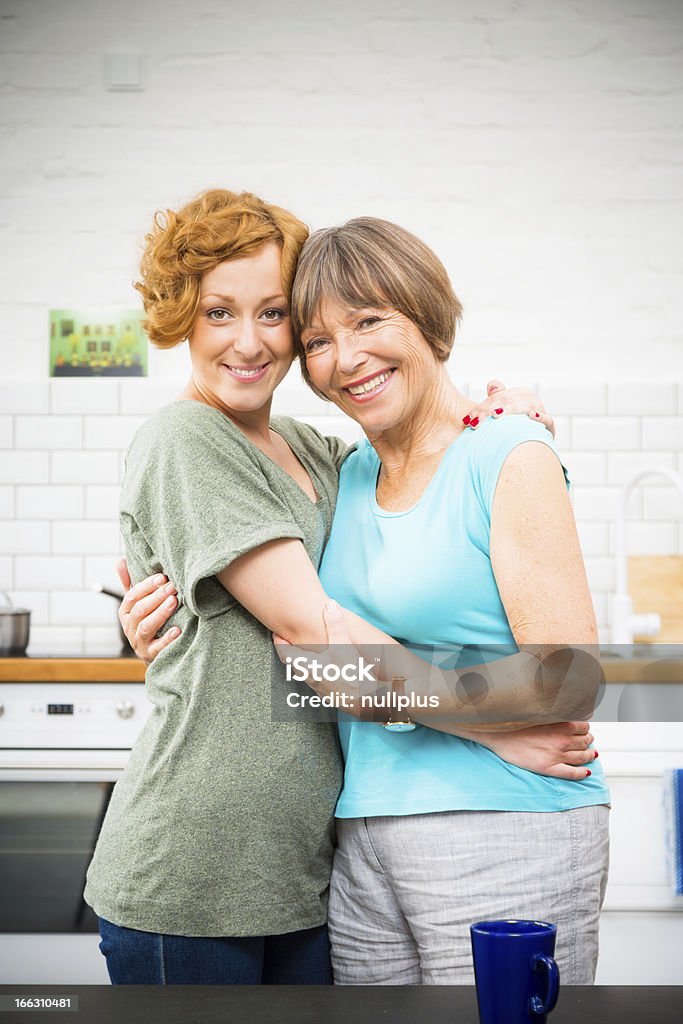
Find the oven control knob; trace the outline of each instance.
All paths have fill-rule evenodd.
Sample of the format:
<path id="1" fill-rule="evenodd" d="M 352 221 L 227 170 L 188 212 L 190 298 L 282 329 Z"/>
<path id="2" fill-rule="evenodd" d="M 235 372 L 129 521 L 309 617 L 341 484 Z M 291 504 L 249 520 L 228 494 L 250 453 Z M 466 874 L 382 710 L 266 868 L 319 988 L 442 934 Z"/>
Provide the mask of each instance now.
<path id="1" fill-rule="evenodd" d="M 117 713 L 121 718 L 128 719 L 134 714 L 135 708 L 132 702 L 128 701 L 122 701 L 117 704 Z"/>
<path id="2" fill-rule="evenodd" d="M 4 713 L 4 709 L 5 711 L 4 705 L 0 704 L 0 718 Z"/>

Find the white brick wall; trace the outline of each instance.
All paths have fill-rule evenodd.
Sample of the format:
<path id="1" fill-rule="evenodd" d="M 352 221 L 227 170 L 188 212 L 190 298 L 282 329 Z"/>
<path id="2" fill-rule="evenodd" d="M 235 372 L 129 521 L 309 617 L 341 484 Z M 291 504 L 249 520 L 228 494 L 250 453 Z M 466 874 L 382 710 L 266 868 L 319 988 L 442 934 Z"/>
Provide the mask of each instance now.
<path id="1" fill-rule="evenodd" d="M 682 177 L 683 6 L 666 0 L 609 0 L 598 5 L 560 0 L 348 0 L 346 4 L 261 0 L 245 5 L 149 0 L 74 0 L 56 5 L 4 0 L 0 51 L 5 66 L 0 126 L 11 141 L 0 165 L 4 237 L 0 322 L 0 586 L 36 600 L 35 644 L 62 651 L 116 643 L 114 607 L 86 595 L 94 579 L 115 586 L 116 512 L 124 449 L 141 420 L 176 394 L 188 371 L 186 351 L 151 352 L 148 381 L 47 380 L 47 311 L 50 307 L 131 305 L 138 247 L 154 209 L 183 199 L 209 184 L 250 189 L 291 208 L 315 227 L 365 212 L 394 219 L 422 235 L 444 259 L 466 310 L 452 361 L 453 378 L 477 400 L 489 375 L 512 384 L 537 381 L 545 404 L 556 416 L 559 442 L 574 482 L 574 502 L 599 620 L 606 626 L 612 578 L 613 518 L 621 486 L 638 469 L 654 463 L 683 471 L 683 338 L 680 315 Z M 683 524 L 674 493 L 663 481 L 649 480 L 629 504 L 629 543 L 635 552 L 683 552 Z M 273 411 L 298 416 L 352 439 L 356 431 L 302 386 L 295 370 L 277 393 Z M 144 56 L 143 89 L 126 93 L 105 89 L 104 53 L 135 50 Z"/>
<path id="2" fill-rule="evenodd" d="M 94 581 L 118 589 L 114 563 L 122 548 L 116 522 L 122 457 L 131 435 L 145 417 L 132 415 L 133 399 L 148 412 L 174 396 L 173 386 L 150 380 L 113 384 L 117 408 L 111 412 L 111 388 L 107 415 L 96 416 L 85 398 L 77 398 L 76 404 L 89 410 L 80 416 L 63 413 L 33 416 L 8 414 L 15 437 L 21 420 L 38 431 L 37 438 L 49 438 L 50 451 L 17 450 L 0 452 L 0 472 L 4 464 L 5 482 L 0 487 L 0 587 L 20 595 L 25 604 L 33 600 L 41 621 L 33 642 L 57 642 L 64 651 L 64 636 L 93 650 L 117 649 L 114 603 L 88 592 Z M 607 636 L 610 594 L 614 586 L 614 521 L 622 487 L 634 473 L 654 464 L 682 471 L 681 435 L 675 433 L 680 418 L 668 415 L 673 403 L 678 407 L 678 385 L 653 382 L 651 388 L 665 396 L 659 418 L 651 412 L 657 403 L 647 400 L 647 415 L 635 414 L 635 382 L 590 386 L 590 402 L 580 388 L 541 382 L 536 387 L 552 412 L 555 401 L 564 414 L 557 416 L 558 441 L 572 480 L 572 495 L 587 572 L 602 633 Z M 667 481 L 652 477 L 632 494 L 628 506 L 627 540 L 631 554 L 683 553 L 683 503 Z M 276 404 L 278 413 L 296 415 L 325 432 L 353 441 L 360 435 L 356 425 L 338 414 L 335 408 L 311 395 L 294 368 L 284 384 Z M 643 443 L 645 422 L 657 422 L 661 429 L 652 432 L 657 445 L 650 451 Z M 458 382 L 474 401 L 482 394 L 482 383 Z M 588 406 L 619 410 L 619 414 L 584 415 Z M 625 433 L 639 446 L 623 449 Z M 64 635 L 43 628 L 68 625 Z M 70 447 L 77 435 L 81 440 L 81 451 Z M 60 380 L 49 384 L 63 396 Z M 572 399 L 581 413 L 571 415 Z M 628 399 L 629 416 L 620 415 Z M 49 393 L 47 407 L 56 405 Z M 86 392 L 92 385 L 78 382 Z"/>

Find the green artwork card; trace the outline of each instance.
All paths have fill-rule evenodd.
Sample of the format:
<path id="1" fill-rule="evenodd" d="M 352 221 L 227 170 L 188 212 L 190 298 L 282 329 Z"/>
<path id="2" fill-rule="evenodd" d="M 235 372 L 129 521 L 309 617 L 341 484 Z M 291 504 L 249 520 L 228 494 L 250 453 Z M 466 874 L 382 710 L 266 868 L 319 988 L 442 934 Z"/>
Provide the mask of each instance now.
<path id="1" fill-rule="evenodd" d="M 100 308 L 83 308 L 68 310 L 50 310 L 50 377 L 145 377 L 148 372 L 148 342 L 142 326 L 143 311 Z"/>

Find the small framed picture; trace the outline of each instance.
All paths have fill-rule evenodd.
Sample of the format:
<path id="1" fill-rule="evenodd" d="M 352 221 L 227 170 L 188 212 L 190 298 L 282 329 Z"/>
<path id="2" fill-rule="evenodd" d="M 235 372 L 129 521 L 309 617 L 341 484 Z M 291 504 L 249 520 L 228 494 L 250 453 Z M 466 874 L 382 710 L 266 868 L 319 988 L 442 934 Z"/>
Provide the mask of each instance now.
<path id="1" fill-rule="evenodd" d="M 50 377 L 145 377 L 148 372 L 148 341 L 142 327 L 143 311 L 82 308 L 77 310 L 50 310 Z"/>

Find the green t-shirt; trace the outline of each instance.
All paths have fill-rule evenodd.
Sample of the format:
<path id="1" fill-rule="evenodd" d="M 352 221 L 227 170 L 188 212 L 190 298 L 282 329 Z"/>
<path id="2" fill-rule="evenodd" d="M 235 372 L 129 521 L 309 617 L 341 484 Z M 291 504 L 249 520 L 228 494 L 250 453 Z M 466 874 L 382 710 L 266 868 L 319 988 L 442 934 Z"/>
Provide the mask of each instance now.
<path id="1" fill-rule="evenodd" d="M 195 401 L 176 401 L 158 411 L 136 434 L 128 453 L 121 500 L 121 523 L 132 580 L 163 570 L 178 588 L 179 607 L 171 622 L 180 626 L 182 635 L 159 654 L 147 673 L 147 693 L 154 707 L 132 751 L 128 766 L 115 788 L 88 874 L 85 898 L 99 915 L 121 926 L 153 932 L 191 936 L 238 936 L 280 934 L 324 923 L 333 844 L 333 814 L 343 775 L 334 725 L 271 722 L 272 687 L 284 686 L 284 676 L 274 656 L 270 632 L 224 589 L 214 575 L 246 552 L 276 538 L 300 538 L 316 568 L 330 529 L 344 444 L 290 418 L 278 418 L 270 425 L 286 440 L 312 478 L 319 500 L 315 505 L 289 475 L 250 442 L 223 413 Z"/>

